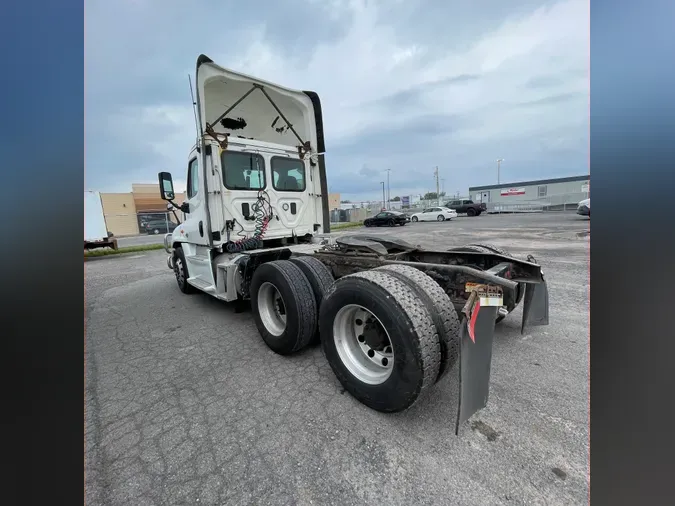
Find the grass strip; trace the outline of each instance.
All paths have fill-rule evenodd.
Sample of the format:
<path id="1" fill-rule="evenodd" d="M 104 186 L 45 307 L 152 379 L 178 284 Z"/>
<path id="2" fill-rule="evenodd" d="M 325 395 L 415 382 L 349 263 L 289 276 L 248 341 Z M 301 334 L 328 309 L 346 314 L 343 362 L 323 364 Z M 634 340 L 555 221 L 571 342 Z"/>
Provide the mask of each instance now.
<path id="1" fill-rule="evenodd" d="M 110 248 L 101 248 L 83 252 L 85 257 L 96 257 L 114 255 L 127 253 L 149 251 L 163 249 L 163 244 L 151 244 L 147 245 L 144 245 L 121 247 L 115 250 Z"/>

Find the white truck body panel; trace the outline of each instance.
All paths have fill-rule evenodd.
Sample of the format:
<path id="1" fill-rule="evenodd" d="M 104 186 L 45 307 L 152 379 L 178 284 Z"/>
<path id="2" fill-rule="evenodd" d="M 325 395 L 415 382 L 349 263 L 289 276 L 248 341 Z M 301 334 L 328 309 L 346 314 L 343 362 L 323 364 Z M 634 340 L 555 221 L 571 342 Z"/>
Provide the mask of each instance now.
<path id="1" fill-rule="evenodd" d="M 105 221 L 104 213 L 101 200 L 100 193 L 95 191 L 84 191 L 84 242 L 92 242 L 104 240 L 108 240 L 108 233 Z"/>

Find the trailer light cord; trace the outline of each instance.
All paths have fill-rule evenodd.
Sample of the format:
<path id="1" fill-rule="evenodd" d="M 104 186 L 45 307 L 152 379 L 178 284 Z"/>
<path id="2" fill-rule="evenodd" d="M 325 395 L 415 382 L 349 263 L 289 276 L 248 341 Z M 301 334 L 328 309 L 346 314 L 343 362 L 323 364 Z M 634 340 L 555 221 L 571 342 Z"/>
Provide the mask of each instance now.
<path id="1" fill-rule="evenodd" d="M 230 253 L 236 253 L 244 251 L 253 250 L 259 248 L 273 214 L 270 198 L 266 191 L 261 189 L 258 193 L 256 202 L 251 207 L 254 215 L 255 227 L 252 237 L 245 237 L 236 241 L 228 241 L 225 247 L 226 251 Z M 243 226 L 242 229 L 238 235 L 243 231 Z"/>

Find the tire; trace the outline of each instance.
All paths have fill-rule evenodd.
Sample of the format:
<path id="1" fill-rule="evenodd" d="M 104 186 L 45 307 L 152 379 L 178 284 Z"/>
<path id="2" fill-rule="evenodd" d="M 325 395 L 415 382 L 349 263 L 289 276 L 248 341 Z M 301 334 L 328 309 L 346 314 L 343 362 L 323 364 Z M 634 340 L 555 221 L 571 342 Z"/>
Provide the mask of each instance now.
<path id="1" fill-rule="evenodd" d="M 390 219 L 387 223 L 388 226 L 390 227 L 394 227 L 396 224 L 394 220 L 392 219 Z"/>
<path id="2" fill-rule="evenodd" d="M 438 215 L 437 220 L 438 221 L 440 222 L 445 221 L 445 217 L 442 215 Z"/>
<path id="3" fill-rule="evenodd" d="M 334 281 L 333 275 L 328 267 L 316 258 L 308 256 L 290 257 L 290 261 L 298 267 L 306 277 L 312 289 L 315 300 L 316 307 L 318 312 L 325 294 L 333 283 Z M 311 342 L 318 342 L 319 335 L 318 324 L 314 336 Z"/>
<path id="4" fill-rule="evenodd" d="M 412 222 L 418 222 L 418 218 L 415 216 L 414 215 L 411 219 Z"/>
<path id="5" fill-rule="evenodd" d="M 437 380 L 440 364 L 441 352 L 434 322 L 428 308 L 406 284 L 387 272 L 371 270 L 357 273 L 340 278 L 332 285 L 323 301 L 320 312 L 320 326 L 322 346 L 328 362 L 345 390 L 368 407 L 383 412 L 398 412 L 408 408 Z M 374 341 L 359 344 L 356 332 L 360 327 L 370 339 L 375 334 Z M 388 349 L 392 360 L 386 362 L 378 357 L 385 357 Z M 364 321 L 357 317 L 350 317 L 350 313 L 358 315 L 359 310 L 364 316 Z M 346 349 L 350 347 L 356 353 L 349 354 Z M 374 348 L 382 349 L 375 356 Z M 357 363 L 366 364 L 358 367 Z"/>
<path id="6" fill-rule="evenodd" d="M 177 283 L 181 292 L 185 294 L 191 294 L 197 292 L 197 288 L 189 284 L 187 281 L 189 274 L 184 254 L 181 247 L 174 248 L 173 268 Z"/>
<path id="7" fill-rule="evenodd" d="M 156 235 L 159 234 L 159 229 L 155 229 L 152 231 L 154 232 L 152 233 Z"/>
<path id="8" fill-rule="evenodd" d="M 385 265 L 374 270 L 389 273 L 408 285 L 425 304 L 432 316 L 438 336 L 441 356 L 438 375 L 435 382 L 439 382 L 455 365 L 459 354 L 460 334 L 460 321 L 456 310 L 451 300 L 438 283 L 425 273 L 413 267 L 405 265 Z"/>
<path id="9" fill-rule="evenodd" d="M 468 245 L 454 248 L 451 248 L 447 251 L 472 251 L 484 253 L 493 253 L 495 252 L 481 245 L 476 245 L 470 244 L 472 245 Z"/>
<path id="10" fill-rule="evenodd" d="M 475 246 L 480 248 L 489 250 L 495 253 L 506 256 L 513 257 L 513 255 L 507 251 L 503 249 L 493 245 L 489 244 L 483 244 L 473 243 L 467 246 Z"/>
<path id="11" fill-rule="evenodd" d="M 317 313 L 315 298 L 309 281 L 298 266 L 287 260 L 279 260 L 261 264 L 253 274 L 250 291 L 254 321 L 263 340 L 272 351 L 281 355 L 287 355 L 298 351 L 308 345 L 316 333 Z"/>
<path id="12" fill-rule="evenodd" d="M 476 210 L 472 208 L 469 208 L 467 211 L 467 216 L 474 217 L 472 216 L 476 216 Z"/>
<path id="13" fill-rule="evenodd" d="M 365 220 L 364 222 L 364 226 L 367 227 L 371 227 L 372 225 L 372 224 L 369 220 Z"/>

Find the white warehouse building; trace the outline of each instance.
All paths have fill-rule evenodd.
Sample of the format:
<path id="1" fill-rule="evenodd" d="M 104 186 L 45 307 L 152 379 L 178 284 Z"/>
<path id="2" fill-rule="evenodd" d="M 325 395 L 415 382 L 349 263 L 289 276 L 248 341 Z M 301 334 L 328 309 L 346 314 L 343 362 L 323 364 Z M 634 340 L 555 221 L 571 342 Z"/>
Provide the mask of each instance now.
<path id="1" fill-rule="evenodd" d="M 590 175 L 567 177 L 517 182 L 493 185 L 469 187 L 469 198 L 477 202 L 482 202 L 488 204 L 488 209 L 512 205 L 529 205 L 551 209 L 560 209 L 575 208 L 578 202 L 590 196 Z"/>

